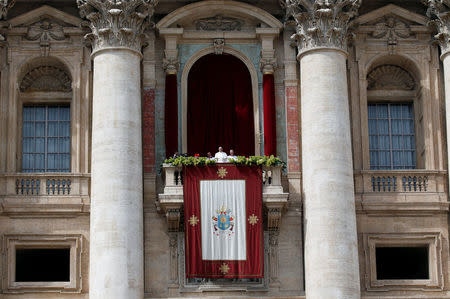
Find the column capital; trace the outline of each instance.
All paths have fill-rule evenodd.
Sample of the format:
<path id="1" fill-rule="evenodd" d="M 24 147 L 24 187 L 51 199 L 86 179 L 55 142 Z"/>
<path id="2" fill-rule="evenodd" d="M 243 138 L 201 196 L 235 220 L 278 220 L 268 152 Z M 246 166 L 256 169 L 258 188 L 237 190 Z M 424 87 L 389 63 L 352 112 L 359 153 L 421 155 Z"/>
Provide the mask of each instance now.
<path id="1" fill-rule="evenodd" d="M 428 6 L 427 15 L 430 19 L 429 24 L 436 27 L 437 33 L 435 36 L 441 47 L 442 53 L 442 57 L 446 55 L 450 52 L 450 1 L 446 0 L 422 0 L 422 3 Z"/>
<path id="2" fill-rule="evenodd" d="M 284 0 L 288 18 L 292 16 L 296 23 L 296 32 L 290 37 L 296 41 L 299 53 L 298 58 L 304 53 L 310 50 L 325 48 L 335 49 L 347 51 L 347 36 L 349 20 L 356 16 L 362 0 Z"/>
<path id="3" fill-rule="evenodd" d="M 127 48 L 141 53 L 142 43 L 144 32 L 151 23 L 150 20 L 154 12 L 154 8 L 159 0 L 77 0 L 77 5 L 80 11 L 80 16 L 90 21 L 89 26 L 92 32 L 86 35 L 86 39 L 91 41 L 94 53 L 99 50 L 110 48 Z"/>

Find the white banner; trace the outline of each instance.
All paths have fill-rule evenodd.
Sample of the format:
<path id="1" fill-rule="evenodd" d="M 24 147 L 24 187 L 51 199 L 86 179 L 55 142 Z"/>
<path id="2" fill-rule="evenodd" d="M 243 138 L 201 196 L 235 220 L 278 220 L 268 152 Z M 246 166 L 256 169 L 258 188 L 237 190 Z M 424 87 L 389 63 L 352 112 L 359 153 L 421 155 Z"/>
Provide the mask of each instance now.
<path id="1" fill-rule="evenodd" d="M 245 180 L 201 180 L 200 185 L 201 230 L 202 252 L 202 260 L 246 260 L 246 215 Z"/>

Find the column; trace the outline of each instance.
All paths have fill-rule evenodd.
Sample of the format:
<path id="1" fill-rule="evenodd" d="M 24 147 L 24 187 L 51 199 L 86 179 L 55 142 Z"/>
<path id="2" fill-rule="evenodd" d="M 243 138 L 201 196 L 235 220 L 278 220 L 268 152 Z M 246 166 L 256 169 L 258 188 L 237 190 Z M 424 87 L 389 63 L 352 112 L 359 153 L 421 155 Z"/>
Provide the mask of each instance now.
<path id="1" fill-rule="evenodd" d="M 178 151 L 178 138 L 179 140 L 178 131 L 178 93 L 177 74 L 179 67 L 179 62 L 177 44 L 178 40 L 183 32 L 183 28 L 163 28 L 159 30 L 160 35 L 165 38 L 165 48 L 164 52 L 165 56 L 163 60 L 163 66 L 166 74 L 165 81 L 165 101 L 164 112 L 165 134 L 165 141 L 166 157 L 171 157 L 174 153 Z"/>
<path id="2" fill-rule="evenodd" d="M 92 33 L 87 36 L 91 41 L 93 50 L 92 57 L 94 65 L 93 86 L 92 139 L 91 192 L 89 279 L 89 299 L 107 298 L 112 299 L 140 299 L 144 298 L 143 251 L 143 212 L 141 106 L 141 38 L 154 8 L 154 1 L 79 0 L 77 2 L 81 16 L 89 20 Z"/>
<path id="3" fill-rule="evenodd" d="M 263 113 L 264 117 L 263 121 L 264 127 L 264 155 L 268 156 L 272 155 L 276 156 L 277 154 L 276 114 L 275 93 L 275 85 L 274 72 L 277 65 L 273 43 L 274 38 L 279 35 L 279 29 L 275 28 L 257 28 L 256 33 L 260 37 L 262 48 L 261 52 L 260 67 L 263 74 Z"/>
<path id="4" fill-rule="evenodd" d="M 448 165 L 450 165 L 450 54 L 450 3 L 445 5 L 444 1 L 436 0 L 423 0 L 422 2 L 428 5 L 427 16 L 431 18 L 429 24 L 437 29 L 437 33 L 435 36 L 439 43 L 441 48 L 441 59 L 443 63 L 444 82 L 446 117 L 446 133 L 448 161 Z M 449 182 L 450 187 L 450 176 L 448 176 Z"/>
<path id="5" fill-rule="evenodd" d="M 300 63 L 302 154 L 302 171 L 305 214 L 305 289 L 307 299 L 355 299 L 360 298 L 359 270 L 352 158 L 348 92 L 346 70 L 346 37 L 348 20 L 355 15 L 360 1 L 338 0 L 334 1 L 294 0 L 287 2 L 288 10 L 292 13 L 297 25 L 296 32 L 293 36 L 297 43 L 299 53 L 298 58 Z"/>

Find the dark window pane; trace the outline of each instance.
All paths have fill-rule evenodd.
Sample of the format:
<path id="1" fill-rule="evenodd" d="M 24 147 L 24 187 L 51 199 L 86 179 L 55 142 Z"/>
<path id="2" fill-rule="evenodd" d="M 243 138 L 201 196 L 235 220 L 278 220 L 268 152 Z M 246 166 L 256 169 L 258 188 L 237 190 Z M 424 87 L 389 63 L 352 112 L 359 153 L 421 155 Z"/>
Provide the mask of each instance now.
<path id="1" fill-rule="evenodd" d="M 428 254 L 428 247 L 376 247 L 376 261 L 377 279 L 380 280 L 415 279 L 429 279 Z"/>
<path id="2" fill-rule="evenodd" d="M 60 248 L 58 249 L 16 249 L 16 274 L 15 281 L 20 282 L 45 282 L 49 281 L 58 282 L 65 282 L 70 281 L 70 248 Z"/>

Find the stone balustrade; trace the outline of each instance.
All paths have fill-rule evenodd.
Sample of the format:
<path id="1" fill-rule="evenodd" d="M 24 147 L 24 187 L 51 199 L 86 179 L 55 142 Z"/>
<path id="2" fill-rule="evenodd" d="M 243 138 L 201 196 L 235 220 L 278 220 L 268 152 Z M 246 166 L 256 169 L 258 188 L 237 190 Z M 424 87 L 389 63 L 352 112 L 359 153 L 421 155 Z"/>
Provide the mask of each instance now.
<path id="1" fill-rule="evenodd" d="M 157 207 L 161 212 L 165 213 L 167 218 L 169 231 L 177 231 L 179 228 L 182 208 L 184 203 L 183 192 L 183 174 L 182 167 L 173 166 L 168 164 L 164 164 L 162 170 L 162 175 L 164 183 L 164 193 L 158 195 Z M 282 170 L 282 166 L 263 166 L 262 172 L 263 202 L 268 214 L 267 230 L 279 230 L 282 209 L 287 205 L 288 193 L 284 193 L 281 182 Z"/>
<path id="2" fill-rule="evenodd" d="M 424 170 L 414 169 L 412 170 L 380 170 L 362 171 L 358 173 L 355 173 L 355 187 L 356 193 L 390 192 L 403 193 L 437 193 L 444 192 L 444 187 L 446 172 L 430 170 Z"/>
<path id="3" fill-rule="evenodd" d="M 0 211 L 12 214 L 18 213 L 26 215 L 39 213 L 61 213 L 88 212 L 90 204 L 89 186 L 90 182 L 90 174 L 60 173 L 13 173 L 0 175 L 0 200 L 2 203 Z"/>

